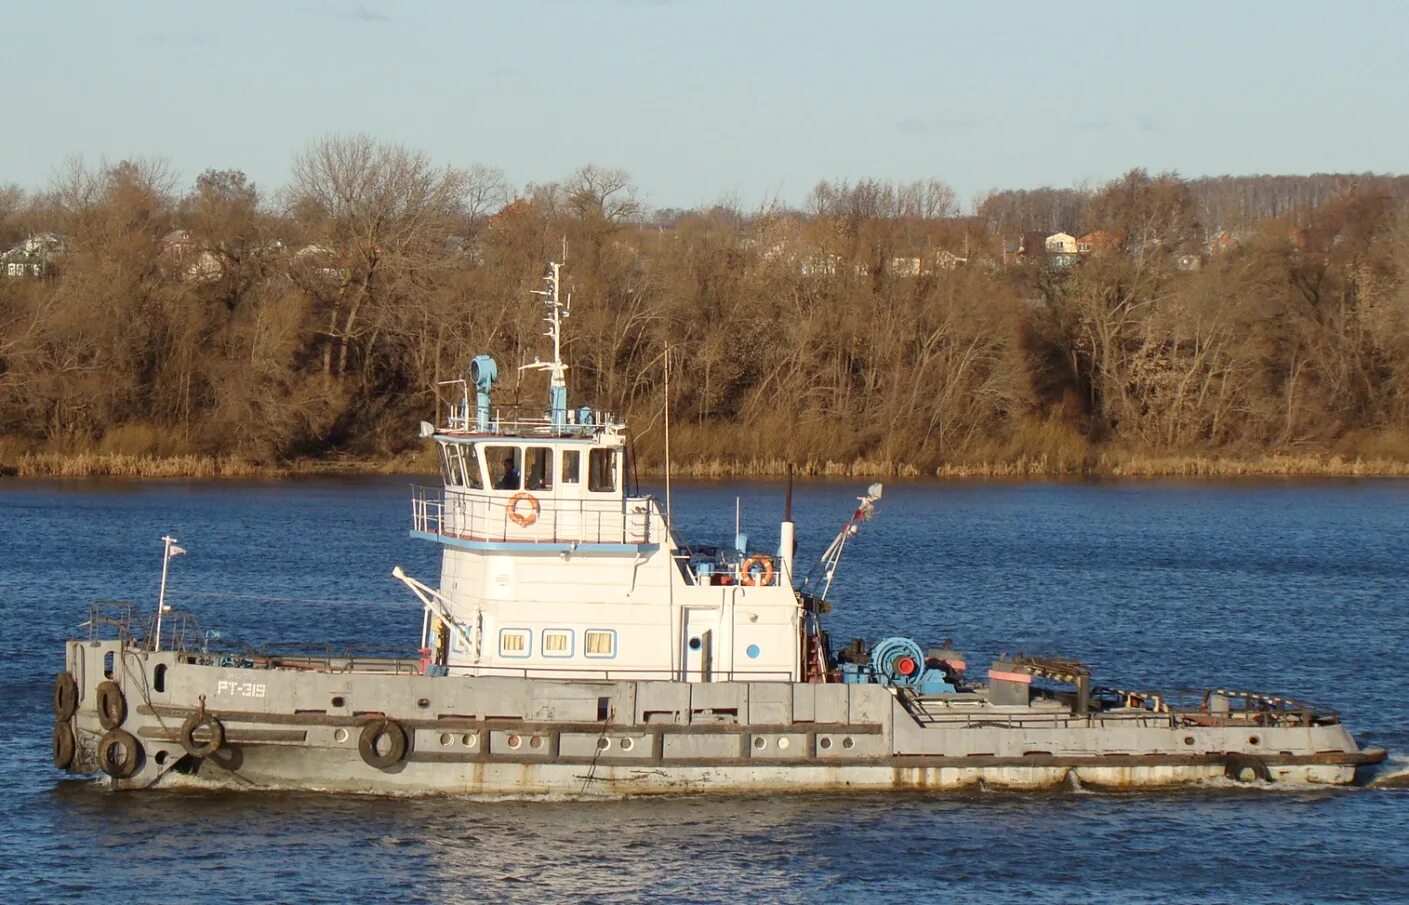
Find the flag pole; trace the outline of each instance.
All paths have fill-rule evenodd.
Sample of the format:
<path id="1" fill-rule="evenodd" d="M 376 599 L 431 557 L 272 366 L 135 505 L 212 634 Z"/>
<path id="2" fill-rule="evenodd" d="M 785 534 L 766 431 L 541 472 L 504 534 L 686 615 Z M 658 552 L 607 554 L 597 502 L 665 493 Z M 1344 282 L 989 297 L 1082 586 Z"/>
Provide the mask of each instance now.
<path id="1" fill-rule="evenodd" d="M 166 610 L 165 597 L 168 577 L 169 565 L 172 555 L 172 547 L 178 539 L 168 535 L 163 537 L 164 547 L 163 564 L 159 592 L 159 596 L 152 649 L 155 651 L 160 650 L 162 618 Z"/>

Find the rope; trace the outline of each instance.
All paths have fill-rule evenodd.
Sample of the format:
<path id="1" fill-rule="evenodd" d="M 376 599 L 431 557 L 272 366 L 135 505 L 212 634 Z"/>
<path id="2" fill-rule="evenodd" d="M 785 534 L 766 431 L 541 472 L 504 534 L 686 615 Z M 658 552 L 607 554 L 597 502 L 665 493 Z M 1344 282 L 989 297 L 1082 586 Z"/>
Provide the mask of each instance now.
<path id="1" fill-rule="evenodd" d="M 611 724 L 611 720 L 607 718 L 604 722 L 596 744 L 593 757 L 581 788 L 579 794 L 585 794 L 589 785 L 595 779 L 595 771 L 600 757 L 604 749 L 600 743 L 604 739 Z"/>

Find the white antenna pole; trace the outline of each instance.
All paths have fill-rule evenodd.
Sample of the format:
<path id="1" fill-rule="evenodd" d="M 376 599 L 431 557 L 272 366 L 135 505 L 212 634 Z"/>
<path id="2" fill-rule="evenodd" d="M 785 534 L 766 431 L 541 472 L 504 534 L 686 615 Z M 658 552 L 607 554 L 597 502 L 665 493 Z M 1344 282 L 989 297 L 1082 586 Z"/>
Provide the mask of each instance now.
<path id="1" fill-rule="evenodd" d="M 736 535 L 740 533 L 741 529 L 741 498 L 736 495 L 736 510 L 735 533 Z"/>
<path id="2" fill-rule="evenodd" d="M 169 536 L 163 536 L 164 547 L 162 573 L 161 577 L 153 643 L 153 651 L 160 650 L 162 618 L 166 609 L 165 598 L 172 545 L 176 542 L 176 538 Z"/>
<path id="3" fill-rule="evenodd" d="M 567 388 L 565 377 L 566 365 L 562 362 L 561 347 L 561 321 L 570 315 L 566 304 L 562 300 L 560 278 L 561 262 L 550 262 L 548 272 L 544 277 L 545 289 L 532 290 L 533 294 L 543 297 L 547 310 L 544 320 L 547 326 L 545 334 L 552 342 L 552 361 L 544 362 L 535 357 L 534 363 L 519 365 L 519 373 L 526 369 L 545 370 L 549 373 L 550 401 L 550 416 L 555 429 L 561 429 L 566 422 Z"/>
<path id="4" fill-rule="evenodd" d="M 665 403 L 664 425 L 666 518 L 667 528 L 671 529 L 673 525 L 672 516 L 671 472 L 670 431 L 670 349 L 668 343 L 665 350 L 665 372 L 664 381 Z"/>

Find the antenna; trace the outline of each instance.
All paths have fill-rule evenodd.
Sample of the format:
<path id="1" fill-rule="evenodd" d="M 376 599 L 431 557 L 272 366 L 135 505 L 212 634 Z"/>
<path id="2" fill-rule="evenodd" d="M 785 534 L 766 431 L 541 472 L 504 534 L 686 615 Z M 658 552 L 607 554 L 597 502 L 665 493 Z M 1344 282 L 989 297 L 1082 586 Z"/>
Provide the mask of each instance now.
<path id="1" fill-rule="evenodd" d="M 665 401 L 664 424 L 666 520 L 668 531 L 673 524 L 672 517 L 670 432 L 670 348 L 667 343 L 664 355 L 664 387 Z"/>
<path id="2" fill-rule="evenodd" d="M 532 290 L 533 294 L 542 296 L 547 309 L 544 321 L 547 325 L 545 334 L 552 342 L 552 361 L 544 362 L 535 357 L 532 363 L 521 365 L 519 370 L 546 370 L 549 374 L 549 405 L 551 422 L 555 431 L 561 431 L 566 424 L 567 408 L 567 387 L 565 379 L 566 366 L 561 360 L 561 321 L 570 316 L 570 296 L 565 303 L 561 297 L 560 262 L 550 262 L 544 280 L 546 289 Z M 564 257 L 566 250 L 566 242 L 564 238 Z"/>
<path id="3" fill-rule="evenodd" d="M 831 588 L 837 566 L 840 561 L 848 540 L 859 532 L 863 524 L 874 517 L 876 503 L 882 498 L 883 486 L 879 483 L 873 483 L 867 489 L 866 493 L 858 499 L 858 506 L 803 581 L 803 589 L 807 592 L 821 584 L 820 592 L 815 595 L 818 600 L 825 600 Z"/>

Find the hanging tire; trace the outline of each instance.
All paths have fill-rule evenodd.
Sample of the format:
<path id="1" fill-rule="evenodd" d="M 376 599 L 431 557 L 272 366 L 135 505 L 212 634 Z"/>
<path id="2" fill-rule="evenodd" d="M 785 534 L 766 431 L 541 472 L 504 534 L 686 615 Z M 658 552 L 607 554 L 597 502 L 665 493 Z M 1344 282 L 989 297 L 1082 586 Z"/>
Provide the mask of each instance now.
<path id="1" fill-rule="evenodd" d="M 183 749 L 194 757 L 203 758 L 214 754 L 225 745 L 225 731 L 222 723 L 210 713 L 198 712 L 190 715 L 181 726 L 178 739 Z M 204 729 L 205 741 L 198 740 L 197 733 Z"/>
<path id="2" fill-rule="evenodd" d="M 100 723 L 104 730 L 113 730 L 119 728 L 125 720 L 127 713 L 127 707 L 124 695 L 117 683 L 109 680 L 99 684 L 97 688 L 96 704 Z"/>
<path id="3" fill-rule="evenodd" d="M 65 721 L 71 719 L 76 712 L 78 704 L 78 688 L 77 683 L 72 673 L 65 671 L 57 675 L 53 691 L 53 710 L 56 720 Z"/>
<path id="4" fill-rule="evenodd" d="M 64 719 L 54 725 L 52 735 L 52 761 L 55 768 L 67 771 L 72 765 L 76 754 L 76 740 L 70 723 Z"/>
<path id="5" fill-rule="evenodd" d="M 1261 759 L 1251 755 L 1235 755 L 1228 756 L 1225 762 L 1225 776 L 1237 782 L 1247 784 L 1255 782 L 1271 782 L 1271 775 L 1266 765 Z"/>
<path id="6" fill-rule="evenodd" d="M 129 732 L 119 729 L 115 729 L 106 733 L 101 739 L 98 749 L 98 761 L 100 769 L 109 776 L 118 779 L 126 779 L 135 774 L 140 766 L 144 751 L 137 739 Z"/>
<path id="7" fill-rule="evenodd" d="M 408 737 L 405 731 L 397 722 L 384 718 L 379 718 L 366 724 L 361 733 L 358 746 L 360 755 L 367 765 L 380 769 L 387 769 L 399 763 L 405 758 L 408 748 Z"/>

